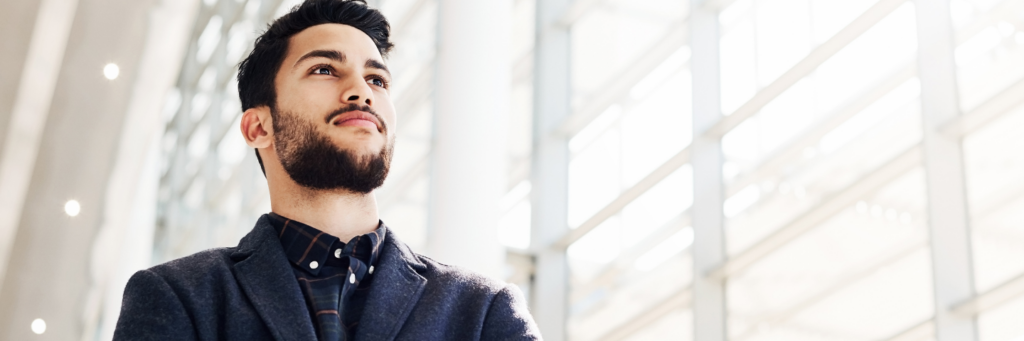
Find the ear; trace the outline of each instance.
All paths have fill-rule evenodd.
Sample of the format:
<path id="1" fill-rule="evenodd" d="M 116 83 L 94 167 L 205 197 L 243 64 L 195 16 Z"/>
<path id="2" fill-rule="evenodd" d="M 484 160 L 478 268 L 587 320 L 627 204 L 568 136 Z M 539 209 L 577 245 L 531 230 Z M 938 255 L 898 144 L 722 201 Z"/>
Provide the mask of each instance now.
<path id="1" fill-rule="evenodd" d="M 246 110 L 242 115 L 240 127 L 242 133 L 248 146 L 255 148 L 266 148 L 271 146 L 272 142 L 272 122 L 268 106 L 260 106 Z"/>

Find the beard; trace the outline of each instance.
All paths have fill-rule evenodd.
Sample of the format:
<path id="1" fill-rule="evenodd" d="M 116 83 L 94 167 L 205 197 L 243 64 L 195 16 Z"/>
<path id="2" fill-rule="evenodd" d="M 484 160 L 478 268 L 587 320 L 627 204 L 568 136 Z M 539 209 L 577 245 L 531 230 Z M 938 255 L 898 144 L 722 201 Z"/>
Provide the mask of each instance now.
<path id="1" fill-rule="evenodd" d="M 314 124 L 292 113 L 285 111 L 278 112 L 276 108 L 271 108 L 273 119 L 275 149 L 284 169 L 293 181 L 306 188 L 317 190 L 335 190 L 342 189 L 363 194 L 369 193 L 382 185 L 389 171 L 393 148 L 393 140 L 387 139 L 381 150 L 377 154 L 360 155 L 353 151 L 336 146 L 327 135 L 317 130 Z M 377 115 L 368 108 L 353 105 L 336 110 L 327 116 L 327 120 L 339 114 L 353 110 L 361 110 Z M 386 125 L 382 132 L 386 137 Z"/>

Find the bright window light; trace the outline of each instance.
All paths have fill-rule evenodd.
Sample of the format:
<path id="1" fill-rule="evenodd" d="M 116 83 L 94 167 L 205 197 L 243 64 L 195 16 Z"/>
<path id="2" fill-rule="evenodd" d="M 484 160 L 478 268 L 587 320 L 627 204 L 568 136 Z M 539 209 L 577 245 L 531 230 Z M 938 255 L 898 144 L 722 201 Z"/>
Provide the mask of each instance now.
<path id="1" fill-rule="evenodd" d="M 693 242 L 693 231 L 692 227 L 686 227 L 681 230 L 654 247 L 649 251 L 637 258 L 634 264 L 635 267 L 643 271 L 649 271 L 668 260 L 673 256 L 689 247 Z"/>
<path id="2" fill-rule="evenodd" d="M 46 330 L 46 324 L 44 320 L 39 318 L 32 320 L 31 326 L 31 330 L 36 334 L 43 334 Z"/>
<path id="3" fill-rule="evenodd" d="M 80 203 L 76 200 L 70 200 L 65 203 L 64 207 L 65 213 L 69 216 L 73 217 L 77 216 L 80 212 L 81 208 Z"/>
<path id="4" fill-rule="evenodd" d="M 760 189 L 755 185 L 750 185 L 731 197 L 724 201 L 723 206 L 723 212 L 726 217 L 734 217 L 738 215 L 748 208 L 757 203 L 760 199 Z"/>
<path id="5" fill-rule="evenodd" d="M 119 75 L 119 66 L 113 63 L 109 63 L 104 66 L 104 67 L 103 71 L 104 75 L 108 80 L 112 80 L 116 79 Z"/>

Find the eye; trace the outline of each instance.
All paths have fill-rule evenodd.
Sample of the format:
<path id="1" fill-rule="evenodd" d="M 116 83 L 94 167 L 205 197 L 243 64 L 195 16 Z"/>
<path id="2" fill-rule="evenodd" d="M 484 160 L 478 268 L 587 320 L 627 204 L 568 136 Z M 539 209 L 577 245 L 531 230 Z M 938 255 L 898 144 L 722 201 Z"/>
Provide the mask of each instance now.
<path id="1" fill-rule="evenodd" d="M 386 89 L 388 87 L 388 83 L 383 79 L 378 77 L 374 77 L 369 79 L 369 82 L 373 85 Z"/>
<path id="2" fill-rule="evenodd" d="M 319 66 L 314 68 L 312 72 L 313 74 L 322 75 L 330 75 L 333 73 L 332 72 L 331 68 L 324 66 Z"/>

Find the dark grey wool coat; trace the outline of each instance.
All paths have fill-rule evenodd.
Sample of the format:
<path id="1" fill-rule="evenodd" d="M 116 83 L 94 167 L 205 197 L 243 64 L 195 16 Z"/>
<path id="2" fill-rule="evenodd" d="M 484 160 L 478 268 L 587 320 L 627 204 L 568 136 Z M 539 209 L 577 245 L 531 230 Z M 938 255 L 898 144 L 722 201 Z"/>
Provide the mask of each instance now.
<path id="1" fill-rule="evenodd" d="M 297 281 L 270 222 L 264 215 L 236 247 L 212 249 L 137 272 L 127 283 L 114 340 L 316 340 L 315 331 Z M 355 340 L 539 340 L 540 336 L 517 288 L 455 267 L 445 265 L 414 253 L 390 231 L 384 242 Z"/>

